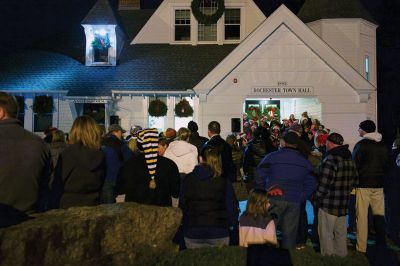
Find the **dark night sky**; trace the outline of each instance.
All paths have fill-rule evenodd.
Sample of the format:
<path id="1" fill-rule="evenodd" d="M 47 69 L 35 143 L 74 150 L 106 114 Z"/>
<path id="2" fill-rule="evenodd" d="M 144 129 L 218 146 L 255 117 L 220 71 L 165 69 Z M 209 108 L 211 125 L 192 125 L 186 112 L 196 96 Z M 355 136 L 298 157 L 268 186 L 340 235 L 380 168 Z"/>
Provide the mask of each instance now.
<path id="1" fill-rule="evenodd" d="M 26 49 L 56 33 L 65 31 L 81 21 L 97 0 L 1 0 L 0 5 L 0 25 L 6 25 L 0 28 L 0 50 L 3 54 L 22 49 Z M 378 83 L 378 111 L 379 131 L 384 134 L 384 139 L 389 145 L 393 140 L 396 132 L 395 128 L 400 126 L 400 27 L 400 4 L 400 0 L 361 0 L 379 25 L 377 32 Z M 271 13 L 284 2 L 295 14 L 300 9 L 305 0 L 255 0 L 259 7 L 264 10 L 267 15 Z M 148 9 L 153 7 L 162 0 L 141 0 Z"/>

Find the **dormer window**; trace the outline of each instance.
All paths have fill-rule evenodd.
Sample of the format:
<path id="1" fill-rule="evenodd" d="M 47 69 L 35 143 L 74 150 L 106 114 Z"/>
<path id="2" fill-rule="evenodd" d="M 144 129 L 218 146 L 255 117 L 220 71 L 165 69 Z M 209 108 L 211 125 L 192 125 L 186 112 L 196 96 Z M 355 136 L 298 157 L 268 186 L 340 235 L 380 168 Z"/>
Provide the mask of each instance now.
<path id="1" fill-rule="evenodd" d="M 175 10 L 175 41 L 190 41 L 190 33 L 191 29 L 190 16 L 190 9 L 178 9 L 180 10 Z"/>
<path id="2" fill-rule="evenodd" d="M 240 40 L 240 26 L 241 22 L 240 13 L 240 9 L 226 9 L 225 12 L 224 16 L 225 34 L 225 40 Z"/>
<path id="3" fill-rule="evenodd" d="M 91 44 L 92 48 L 93 48 L 94 62 L 99 63 L 105 62 L 107 63 L 109 61 L 108 56 L 108 51 L 111 46 L 108 34 L 103 30 L 99 30 L 101 31 L 95 31 L 94 36 L 94 38 Z"/>

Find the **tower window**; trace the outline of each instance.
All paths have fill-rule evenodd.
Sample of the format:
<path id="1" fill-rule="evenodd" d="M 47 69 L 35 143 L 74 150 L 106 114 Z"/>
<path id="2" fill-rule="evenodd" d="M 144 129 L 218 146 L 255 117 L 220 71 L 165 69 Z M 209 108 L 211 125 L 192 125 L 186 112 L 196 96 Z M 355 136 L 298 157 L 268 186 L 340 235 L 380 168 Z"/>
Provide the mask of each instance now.
<path id="1" fill-rule="evenodd" d="M 370 76 L 369 63 L 369 56 L 365 56 L 364 60 L 365 74 L 365 79 L 369 81 Z"/>

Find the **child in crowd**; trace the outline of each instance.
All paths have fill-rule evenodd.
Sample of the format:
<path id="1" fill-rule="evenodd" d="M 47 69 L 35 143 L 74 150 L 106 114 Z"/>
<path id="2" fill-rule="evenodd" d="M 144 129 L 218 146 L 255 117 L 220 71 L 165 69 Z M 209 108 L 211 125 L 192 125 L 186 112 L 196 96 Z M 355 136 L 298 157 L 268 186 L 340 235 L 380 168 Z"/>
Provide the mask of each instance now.
<path id="1" fill-rule="evenodd" d="M 270 203 L 269 203 L 267 191 L 263 189 L 253 189 L 250 193 L 249 199 L 247 205 L 246 210 L 240 218 L 239 231 L 239 236 L 240 246 L 245 247 L 252 244 L 267 244 L 277 245 L 277 241 L 276 230 L 274 221 L 270 215 L 269 212 Z"/>

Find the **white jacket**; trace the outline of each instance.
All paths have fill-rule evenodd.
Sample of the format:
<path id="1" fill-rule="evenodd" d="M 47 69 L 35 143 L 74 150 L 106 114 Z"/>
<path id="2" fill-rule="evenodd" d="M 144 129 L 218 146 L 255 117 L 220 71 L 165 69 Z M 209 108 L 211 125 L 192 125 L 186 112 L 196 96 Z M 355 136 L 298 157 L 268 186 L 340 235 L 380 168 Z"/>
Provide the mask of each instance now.
<path id="1" fill-rule="evenodd" d="M 196 146 L 193 145 L 185 141 L 178 140 L 170 143 L 168 147 L 165 152 L 164 157 L 168 158 L 175 162 L 177 165 L 180 173 L 184 173 L 187 174 L 191 172 L 198 163 L 198 154 Z"/>

